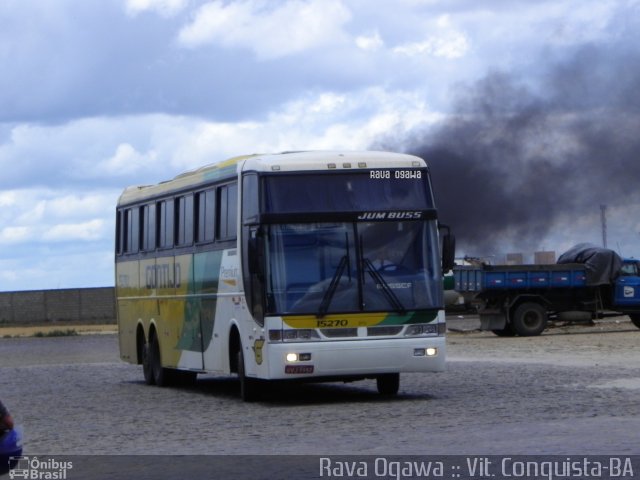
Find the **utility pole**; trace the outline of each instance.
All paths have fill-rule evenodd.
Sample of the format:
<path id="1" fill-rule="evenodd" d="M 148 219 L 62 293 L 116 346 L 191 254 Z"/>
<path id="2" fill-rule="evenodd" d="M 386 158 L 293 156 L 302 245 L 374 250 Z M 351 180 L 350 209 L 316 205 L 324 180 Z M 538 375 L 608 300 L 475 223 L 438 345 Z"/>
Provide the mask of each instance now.
<path id="1" fill-rule="evenodd" d="M 606 216 L 606 212 L 607 206 L 603 204 L 600 205 L 601 213 L 601 217 L 602 235 L 603 247 L 607 249 L 607 233 Z"/>

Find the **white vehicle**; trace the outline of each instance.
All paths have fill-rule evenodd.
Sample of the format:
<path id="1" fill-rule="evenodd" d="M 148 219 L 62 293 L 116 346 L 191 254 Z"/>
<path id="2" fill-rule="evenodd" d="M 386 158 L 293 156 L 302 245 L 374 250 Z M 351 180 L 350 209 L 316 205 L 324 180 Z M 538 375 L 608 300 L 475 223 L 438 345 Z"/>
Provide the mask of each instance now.
<path id="1" fill-rule="evenodd" d="M 431 372 L 445 369 L 445 326 L 441 261 L 437 219 L 427 164 L 416 156 L 381 152 L 298 152 L 240 157 L 185 173 L 158 185 L 126 188 L 117 204 L 116 283 L 121 359 L 143 366 L 146 383 L 164 385 L 178 379 L 193 380 L 198 373 L 238 374 L 244 400 L 255 399 L 264 380 L 352 380 L 375 377 L 380 393 L 395 394 L 398 390 L 400 372 Z M 447 235 L 442 254 L 448 269 L 453 262 L 452 238 Z"/>

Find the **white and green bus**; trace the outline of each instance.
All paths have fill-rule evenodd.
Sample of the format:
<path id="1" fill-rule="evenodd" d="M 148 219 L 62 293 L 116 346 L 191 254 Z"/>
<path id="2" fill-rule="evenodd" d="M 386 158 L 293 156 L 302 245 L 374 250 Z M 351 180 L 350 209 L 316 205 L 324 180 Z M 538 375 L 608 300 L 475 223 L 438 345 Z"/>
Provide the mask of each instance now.
<path id="1" fill-rule="evenodd" d="M 445 327 L 442 266 L 449 267 L 453 257 L 453 238 L 445 234 L 441 253 L 437 219 L 427 163 L 415 156 L 381 152 L 290 152 L 278 154 L 242 156 L 191 171 L 157 185 L 129 187 L 121 194 L 117 207 L 115 267 L 120 351 L 122 360 L 142 366 L 146 383 L 162 386 L 178 380 L 195 380 L 197 373 L 238 374 L 242 399 L 253 400 L 269 380 L 342 381 L 375 378 L 380 394 L 396 394 L 401 372 L 433 372 L 445 369 Z"/>

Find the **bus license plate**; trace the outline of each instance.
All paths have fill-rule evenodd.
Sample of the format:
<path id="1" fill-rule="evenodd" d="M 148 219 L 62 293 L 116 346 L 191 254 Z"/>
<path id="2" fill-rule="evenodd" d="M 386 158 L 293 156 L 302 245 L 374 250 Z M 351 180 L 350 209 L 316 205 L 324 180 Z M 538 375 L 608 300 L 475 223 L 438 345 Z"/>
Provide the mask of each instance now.
<path id="1" fill-rule="evenodd" d="M 285 368 L 285 373 L 288 374 L 309 374 L 313 373 L 314 369 L 314 365 L 286 365 Z"/>

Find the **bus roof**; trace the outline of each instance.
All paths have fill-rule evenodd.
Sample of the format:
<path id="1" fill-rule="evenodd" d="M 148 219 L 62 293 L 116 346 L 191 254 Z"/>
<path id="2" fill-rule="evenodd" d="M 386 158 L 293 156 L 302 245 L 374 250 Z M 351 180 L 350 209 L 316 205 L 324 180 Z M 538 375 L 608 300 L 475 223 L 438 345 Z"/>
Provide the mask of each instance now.
<path id="1" fill-rule="evenodd" d="M 420 158 L 407 154 L 372 151 L 303 151 L 299 152 L 286 152 L 278 154 L 256 155 L 247 158 L 243 166 L 242 171 L 295 171 L 308 170 L 325 171 L 330 169 L 343 170 L 366 168 L 392 168 L 415 167 L 425 167 L 426 163 Z"/>
<path id="2" fill-rule="evenodd" d="M 123 205 L 158 196 L 162 196 L 194 186 L 233 178 L 241 171 L 275 172 L 296 171 L 317 171 L 356 170 L 362 168 L 407 168 L 426 167 L 426 162 L 421 158 L 407 154 L 373 151 L 298 151 L 269 154 L 254 154 L 235 157 L 179 174 L 172 179 L 153 185 L 130 186 L 125 189 L 119 198 L 118 205 Z"/>

